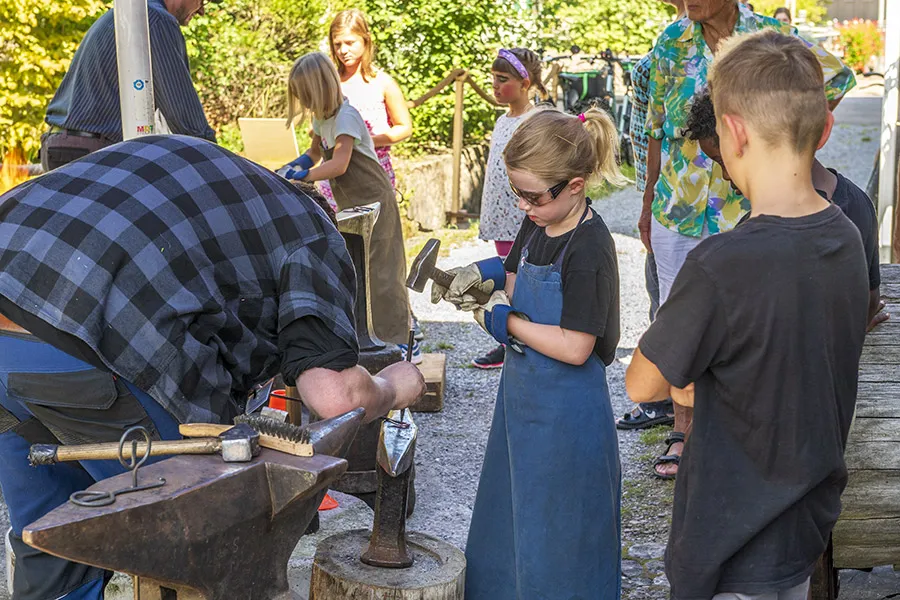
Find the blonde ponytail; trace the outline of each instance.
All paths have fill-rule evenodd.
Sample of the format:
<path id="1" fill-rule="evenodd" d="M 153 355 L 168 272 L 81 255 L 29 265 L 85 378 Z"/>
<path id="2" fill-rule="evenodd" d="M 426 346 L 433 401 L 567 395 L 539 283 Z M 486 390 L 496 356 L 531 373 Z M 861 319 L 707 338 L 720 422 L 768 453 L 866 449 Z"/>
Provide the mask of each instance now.
<path id="1" fill-rule="evenodd" d="M 611 184 L 620 187 L 627 184 L 628 180 L 621 172 L 619 168 L 619 137 L 617 129 L 609 114 L 604 110 L 596 108 L 591 108 L 583 114 L 584 126 L 591 138 L 594 148 L 595 164 L 592 172 Z"/>
<path id="2" fill-rule="evenodd" d="M 615 125 L 604 110 L 591 109 L 579 117 L 563 113 L 552 107 L 539 107 L 531 112 L 517 129 L 506 146 L 503 154 L 508 169 L 527 171 L 548 182 L 555 182 L 582 177 L 591 183 L 605 181 L 617 186 L 625 185 L 628 181 L 621 173 L 617 164 L 618 136 Z"/>

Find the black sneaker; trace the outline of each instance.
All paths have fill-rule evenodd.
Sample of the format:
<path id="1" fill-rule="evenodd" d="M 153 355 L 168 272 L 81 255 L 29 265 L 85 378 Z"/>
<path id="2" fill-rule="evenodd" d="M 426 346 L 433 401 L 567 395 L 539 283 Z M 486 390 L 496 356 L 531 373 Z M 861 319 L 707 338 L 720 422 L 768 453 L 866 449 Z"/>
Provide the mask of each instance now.
<path id="1" fill-rule="evenodd" d="M 473 367 L 484 369 L 493 369 L 502 367 L 505 356 L 505 346 L 501 344 L 483 356 L 473 359 L 471 363 Z"/>

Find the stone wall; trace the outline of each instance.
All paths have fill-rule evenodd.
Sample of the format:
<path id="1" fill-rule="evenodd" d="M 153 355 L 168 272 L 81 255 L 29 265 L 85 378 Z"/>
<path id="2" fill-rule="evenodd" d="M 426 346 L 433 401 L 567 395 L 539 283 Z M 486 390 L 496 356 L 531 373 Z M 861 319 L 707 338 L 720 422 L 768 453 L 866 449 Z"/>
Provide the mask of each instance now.
<path id="1" fill-rule="evenodd" d="M 446 212 L 451 211 L 453 162 L 451 153 L 403 159 L 394 157 L 393 161 L 400 193 L 408 204 L 407 213 L 408 218 L 417 223 L 422 230 L 429 231 L 441 228 L 447 224 Z M 470 213 L 480 213 L 480 204 L 489 147 L 487 143 L 463 148 L 460 183 L 460 208 Z"/>

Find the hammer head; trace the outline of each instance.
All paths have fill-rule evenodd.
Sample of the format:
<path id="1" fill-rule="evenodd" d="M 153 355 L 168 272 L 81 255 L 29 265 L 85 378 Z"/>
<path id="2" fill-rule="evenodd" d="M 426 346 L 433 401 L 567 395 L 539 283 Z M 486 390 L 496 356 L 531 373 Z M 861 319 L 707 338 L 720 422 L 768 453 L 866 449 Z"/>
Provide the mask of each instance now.
<path id="1" fill-rule="evenodd" d="M 436 265 L 440 247 L 440 240 L 433 238 L 428 241 L 412 263 L 409 272 L 406 282 L 407 287 L 418 292 L 422 292 Z"/>
<path id="2" fill-rule="evenodd" d="M 220 434 L 222 459 L 226 462 L 250 462 L 254 456 L 258 455 L 260 450 L 259 441 L 259 433 L 245 423 L 240 423 Z"/>

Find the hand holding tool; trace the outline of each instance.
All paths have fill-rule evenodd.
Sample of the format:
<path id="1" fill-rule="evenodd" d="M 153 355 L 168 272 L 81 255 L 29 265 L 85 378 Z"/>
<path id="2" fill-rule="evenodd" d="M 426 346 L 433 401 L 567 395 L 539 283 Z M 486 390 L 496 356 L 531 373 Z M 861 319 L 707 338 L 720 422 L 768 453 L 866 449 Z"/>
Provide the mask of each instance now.
<path id="1" fill-rule="evenodd" d="M 432 280 L 437 284 L 447 289 L 451 287 L 455 276 L 436 267 L 440 246 L 440 239 L 431 239 L 426 244 L 412 263 L 406 282 L 407 287 L 418 292 L 422 292 L 428 280 Z M 488 302 L 490 298 L 490 293 L 486 293 L 477 286 L 469 289 L 466 294 L 470 295 L 480 304 Z"/>

